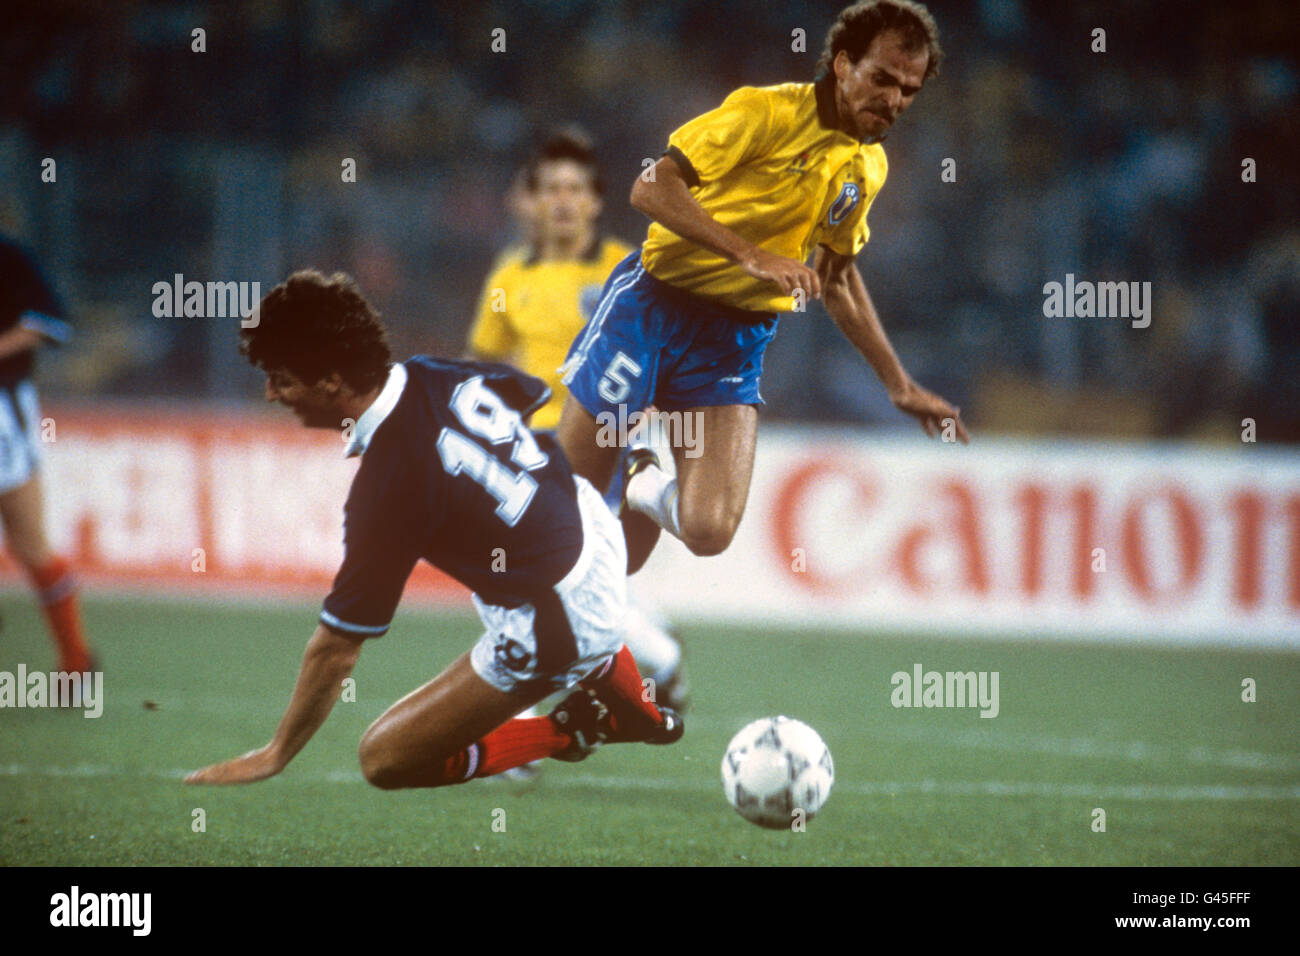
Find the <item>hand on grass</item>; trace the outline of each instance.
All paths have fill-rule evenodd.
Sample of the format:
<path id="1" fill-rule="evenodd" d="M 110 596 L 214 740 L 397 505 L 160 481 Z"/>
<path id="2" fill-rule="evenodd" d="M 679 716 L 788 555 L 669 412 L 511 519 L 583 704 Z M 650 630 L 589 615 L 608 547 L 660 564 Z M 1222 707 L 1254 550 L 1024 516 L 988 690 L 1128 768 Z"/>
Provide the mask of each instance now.
<path id="1" fill-rule="evenodd" d="M 279 773 L 285 765 L 276 757 L 269 745 L 235 758 L 212 765 L 192 773 L 185 778 L 186 784 L 206 784 L 223 785 L 249 783 L 269 778 Z"/>

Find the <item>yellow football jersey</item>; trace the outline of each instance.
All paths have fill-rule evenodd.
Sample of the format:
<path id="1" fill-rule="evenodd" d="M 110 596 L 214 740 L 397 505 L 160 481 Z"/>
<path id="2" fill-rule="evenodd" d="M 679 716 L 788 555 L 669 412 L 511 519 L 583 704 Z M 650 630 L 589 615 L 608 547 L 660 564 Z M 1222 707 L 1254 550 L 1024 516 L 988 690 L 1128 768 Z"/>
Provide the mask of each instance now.
<path id="1" fill-rule="evenodd" d="M 508 259 L 499 265 L 485 283 L 475 322 L 469 336 L 469 349 L 476 354 L 496 360 L 512 360 L 520 369 L 547 382 L 553 393 L 548 403 L 532 415 L 531 428 L 548 429 L 556 428 L 567 392 L 558 373 L 572 343 L 594 311 L 606 278 L 616 265 L 631 252 L 633 248 L 613 238 L 595 241 L 588 253 L 575 260 L 542 262 L 530 257 Z"/>
<path id="2" fill-rule="evenodd" d="M 867 211 L 886 178 L 887 162 L 880 144 L 867 145 L 836 129 L 833 90 L 827 83 L 788 83 L 770 87 L 737 89 L 717 108 L 686 123 L 670 136 L 668 153 L 682 167 L 693 196 L 713 218 L 742 237 L 768 251 L 804 262 L 819 243 L 845 255 L 856 255 L 868 240 Z M 741 309 L 765 312 L 790 311 L 795 303 L 772 282 L 756 279 L 709 250 L 685 240 L 658 223 L 651 224 L 641 258 L 646 269 L 657 278 L 702 297 Z"/>

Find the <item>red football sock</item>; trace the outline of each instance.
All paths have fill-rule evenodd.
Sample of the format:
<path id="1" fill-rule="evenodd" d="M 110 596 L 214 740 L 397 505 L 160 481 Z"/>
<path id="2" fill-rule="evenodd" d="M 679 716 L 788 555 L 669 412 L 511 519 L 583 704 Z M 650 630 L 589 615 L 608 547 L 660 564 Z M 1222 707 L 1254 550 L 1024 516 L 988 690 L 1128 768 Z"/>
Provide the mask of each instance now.
<path id="1" fill-rule="evenodd" d="M 646 689 L 632 654 L 625 644 L 609 663 L 580 682 L 581 687 L 597 690 L 601 698 L 611 709 L 611 728 L 617 733 L 621 721 L 639 722 L 648 720 L 652 726 L 660 726 L 664 718 L 653 701 L 646 700 Z"/>
<path id="2" fill-rule="evenodd" d="M 477 744 L 479 760 L 472 776 L 479 777 L 493 776 L 506 770 L 548 757 L 568 747 L 571 742 L 570 736 L 558 730 L 553 720 L 547 716 L 512 719 L 483 737 Z"/>
<path id="3" fill-rule="evenodd" d="M 440 786 L 460 784 L 475 778 L 496 775 L 506 770 L 548 757 L 568 747 L 571 742 L 570 736 L 559 731 L 549 717 L 515 718 L 495 729 L 475 743 L 444 760 L 436 782 L 425 785 Z"/>
<path id="4" fill-rule="evenodd" d="M 549 716 L 513 719 L 487 734 L 476 743 L 445 760 L 441 775 L 444 785 L 460 783 L 474 778 L 493 776 L 506 770 L 551 756 L 571 745 L 571 737 L 559 730 Z M 644 689 L 639 672 L 630 651 L 625 646 L 599 670 L 581 682 L 581 686 L 597 688 L 610 708 L 612 729 L 617 731 L 619 719 L 638 721 L 649 720 L 655 727 L 663 722 L 663 717 L 653 703 L 643 699 Z"/>
<path id="5" fill-rule="evenodd" d="M 91 665 L 91 655 L 83 633 L 77 594 L 77 583 L 67 558 L 55 557 L 44 566 L 31 571 L 32 580 L 39 594 L 52 635 L 58 647 L 61 660 L 60 669 L 64 671 L 88 671 Z"/>

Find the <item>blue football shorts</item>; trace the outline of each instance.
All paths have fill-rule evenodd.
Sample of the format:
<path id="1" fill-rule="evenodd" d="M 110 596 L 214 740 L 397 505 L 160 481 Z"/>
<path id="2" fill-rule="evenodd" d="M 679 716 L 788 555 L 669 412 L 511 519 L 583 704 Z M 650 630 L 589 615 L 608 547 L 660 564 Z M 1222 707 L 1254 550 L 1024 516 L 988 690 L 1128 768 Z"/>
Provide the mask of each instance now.
<path id="1" fill-rule="evenodd" d="M 779 317 L 774 313 L 750 312 L 710 302 L 655 278 L 643 268 L 638 249 L 617 265 L 608 278 L 594 314 L 572 344 L 563 368 L 564 382 L 576 400 L 592 415 L 628 413 L 653 405 L 665 412 L 710 406 L 763 404 L 759 388 L 764 350 L 775 334 Z"/>

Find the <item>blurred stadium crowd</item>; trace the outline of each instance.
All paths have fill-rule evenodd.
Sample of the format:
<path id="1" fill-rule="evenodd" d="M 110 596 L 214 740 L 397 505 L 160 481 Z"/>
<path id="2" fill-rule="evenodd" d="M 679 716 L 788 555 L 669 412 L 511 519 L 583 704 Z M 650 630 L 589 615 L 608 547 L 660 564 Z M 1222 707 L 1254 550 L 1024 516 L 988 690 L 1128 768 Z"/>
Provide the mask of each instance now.
<path id="1" fill-rule="evenodd" d="M 0 44 L 0 231 L 18 235 L 36 251 L 69 302 L 81 339 L 43 375 L 48 398 L 94 396 L 256 401 L 260 384 L 234 353 L 231 324 L 153 317 L 151 285 L 173 279 L 261 281 L 263 292 L 294 267 L 350 270 L 394 328 L 397 350 L 460 354 L 483 278 L 513 232 L 502 197 L 531 145 L 553 126 L 576 121 L 594 134 L 608 185 L 606 230 L 639 242 L 646 222 L 626 204 L 626 189 L 678 124 L 718 103 L 734 86 L 808 80 L 838 2 L 531 0 L 471 3 L 238 0 L 175 3 L 50 1 L 8 10 Z M 1246 415 L 1260 421 L 1260 440 L 1300 441 L 1300 8 L 1293 1 L 1033 3 L 1023 0 L 931 3 L 949 59 L 886 143 L 891 175 L 871 214 L 872 237 L 859 265 L 912 374 L 962 405 L 974 426 L 986 429 L 1235 439 Z M 880 387 L 820 309 L 784 318 L 763 382 L 770 417 L 805 421 L 898 422 Z M 1151 327 L 1134 329 L 1123 319 L 1044 319 L 1042 285 L 1073 273 L 1083 280 L 1151 281 L 1155 299 Z M 45 156 L 57 159 L 58 187 L 38 179 Z M 342 158 L 357 160 L 357 183 L 340 182 Z M 206 53 L 191 52 L 193 28 L 206 30 Z M 944 158 L 956 159 L 956 182 L 940 180 Z M 1255 160 L 1257 182 L 1243 182 L 1243 158 Z M 1106 52 L 1093 52 L 1093 29 L 1105 29 Z M 491 51 L 494 29 L 504 29 L 505 52 Z"/>

